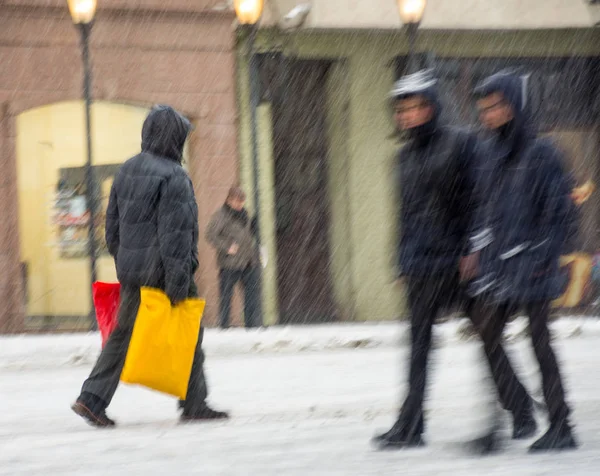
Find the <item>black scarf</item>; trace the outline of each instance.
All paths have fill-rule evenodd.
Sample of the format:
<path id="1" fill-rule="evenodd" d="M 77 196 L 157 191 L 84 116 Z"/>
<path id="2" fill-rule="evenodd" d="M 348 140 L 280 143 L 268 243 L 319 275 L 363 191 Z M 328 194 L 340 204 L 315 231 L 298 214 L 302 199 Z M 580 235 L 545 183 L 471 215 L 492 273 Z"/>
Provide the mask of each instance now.
<path id="1" fill-rule="evenodd" d="M 531 135 L 529 130 L 522 120 L 515 119 L 513 119 L 496 130 L 496 140 L 502 147 L 502 155 L 508 163 L 516 159 L 519 152 L 520 152 Z"/>
<path id="2" fill-rule="evenodd" d="M 438 130 L 438 123 L 437 116 L 434 116 L 430 121 L 426 123 L 411 129 L 407 131 L 408 136 L 412 141 L 415 148 L 419 148 L 426 147 L 430 142 L 432 138 Z"/>
<path id="3" fill-rule="evenodd" d="M 226 212 L 235 220 L 240 222 L 245 226 L 247 225 L 248 221 L 248 214 L 246 210 L 244 209 L 238 211 L 229 206 L 226 202 L 223 206 Z"/>

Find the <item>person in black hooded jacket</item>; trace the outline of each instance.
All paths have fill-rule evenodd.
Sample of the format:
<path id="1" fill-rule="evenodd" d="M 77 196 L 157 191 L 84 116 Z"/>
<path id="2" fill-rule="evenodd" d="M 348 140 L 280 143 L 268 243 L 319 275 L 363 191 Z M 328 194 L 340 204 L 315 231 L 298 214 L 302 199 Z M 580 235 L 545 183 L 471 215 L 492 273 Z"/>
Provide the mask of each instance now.
<path id="1" fill-rule="evenodd" d="M 536 137 L 528 113 L 520 77 L 502 72 L 488 78 L 475 89 L 481 122 L 489 134 L 489 140 L 485 143 L 486 161 L 482 164 L 479 187 L 488 191 L 486 200 L 473 222 L 471 256 L 478 263 L 468 291 L 475 300 L 472 317 L 482 337 L 486 354 L 504 407 L 512 412 L 515 423 L 520 425 L 528 436 L 533 435 L 537 426 L 534 418 L 532 400 L 516 376 L 502 346 L 502 333 L 509 316 L 524 307 L 529 318 L 533 347 L 541 370 L 544 395 L 549 410 L 550 430 L 531 446 L 530 451 L 566 449 L 577 447 L 568 418 L 570 410 L 566 402 L 560 371 L 550 341 L 548 322 L 551 301 L 560 294 L 562 281 L 559 274 L 559 258 L 567 245 L 568 223 L 573 220 L 570 196 L 570 184 L 559 153 L 549 140 Z"/>
<path id="2" fill-rule="evenodd" d="M 189 297 L 198 297 L 198 292 L 194 280 L 194 274 L 198 267 L 198 209 L 191 180 L 182 166 L 183 147 L 191 129 L 190 122 L 171 107 L 159 104 L 151 110 L 143 124 L 141 153 L 128 160 L 120 167 L 112 186 L 106 216 L 106 238 L 108 249 L 115 261 L 118 279 L 121 284 L 121 302 L 118 317 L 118 325 L 109 338 L 72 409 L 91 424 L 100 427 L 114 426 L 114 421 L 108 418 L 105 411 L 117 388 L 140 303 L 140 287 L 151 287 L 163 290 L 174 305 Z M 188 400 L 179 403 L 183 409 L 182 420 L 227 419 L 227 413 L 214 411 L 206 405 L 207 389 L 203 368 L 204 356 L 202 349 L 203 328 L 201 328 L 188 388 Z"/>
<path id="3" fill-rule="evenodd" d="M 397 420 L 390 430 L 373 438 L 378 448 L 398 448 L 422 445 L 424 428 L 423 408 L 427 379 L 427 362 L 431 345 L 432 329 L 436 318 L 456 300 L 460 289 L 459 268 L 468 269 L 469 263 L 461 259 L 465 253 L 472 216 L 477 200 L 473 192 L 478 149 L 475 135 L 443 124 L 440 118 L 441 107 L 436 87 L 436 79 L 427 71 L 421 71 L 404 77 L 395 83 L 391 96 L 395 109 L 394 114 L 398 129 L 405 132 L 408 140 L 399 152 L 396 169 L 396 188 L 399 192 L 398 243 L 397 278 L 404 280 L 410 313 L 411 341 L 410 367 L 408 379 L 409 390 Z"/>

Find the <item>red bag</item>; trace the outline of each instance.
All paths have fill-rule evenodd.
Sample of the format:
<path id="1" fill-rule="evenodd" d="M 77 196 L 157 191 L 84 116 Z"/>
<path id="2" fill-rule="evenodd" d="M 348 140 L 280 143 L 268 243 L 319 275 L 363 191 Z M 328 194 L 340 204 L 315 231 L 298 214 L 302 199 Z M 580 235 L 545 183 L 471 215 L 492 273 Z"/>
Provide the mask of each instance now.
<path id="1" fill-rule="evenodd" d="M 95 282 L 92 287 L 94 307 L 99 329 L 101 333 L 102 341 L 102 347 L 104 347 L 110 335 L 116 327 L 118 320 L 117 318 L 120 300 L 120 283 L 115 283 Z"/>

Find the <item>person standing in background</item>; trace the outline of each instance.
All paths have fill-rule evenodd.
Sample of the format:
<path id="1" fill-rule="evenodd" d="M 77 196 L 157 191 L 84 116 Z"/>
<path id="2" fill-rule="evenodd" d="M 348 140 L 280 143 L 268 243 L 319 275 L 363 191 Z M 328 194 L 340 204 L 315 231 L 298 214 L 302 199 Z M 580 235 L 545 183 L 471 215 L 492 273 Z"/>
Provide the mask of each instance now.
<path id="1" fill-rule="evenodd" d="M 262 327 L 262 314 L 260 280 L 261 266 L 260 254 L 255 238 L 255 219 L 251 220 L 245 208 L 246 195 L 240 187 L 235 186 L 230 189 L 224 204 L 212 217 L 206 232 L 206 239 L 215 249 L 217 253 L 217 263 L 219 268 L 220 294 L 220 304 L 219 309 L 220 327 L 224 329 L 229 327 L 232 300 L 234 288 L 237 283 L 241 282 L 244 288 L 244 318 L 246 328 Z"/>

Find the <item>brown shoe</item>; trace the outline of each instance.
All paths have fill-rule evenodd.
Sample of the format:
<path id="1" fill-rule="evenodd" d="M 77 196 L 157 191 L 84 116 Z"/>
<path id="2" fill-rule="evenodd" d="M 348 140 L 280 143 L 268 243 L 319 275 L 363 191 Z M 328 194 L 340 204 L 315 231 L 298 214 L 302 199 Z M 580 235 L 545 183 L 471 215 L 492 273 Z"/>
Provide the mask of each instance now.
<path id="1" fill-rule="evenodd" d="M 84 403 L 78 400 L 70 407 L 74 412 L 85 420 L 91 425 L 96 427 L 103 428 L 113 427 L 116 425 L 115 421 L 109 418 L 104 411 L 97 413 L 92 412 Z"/>

